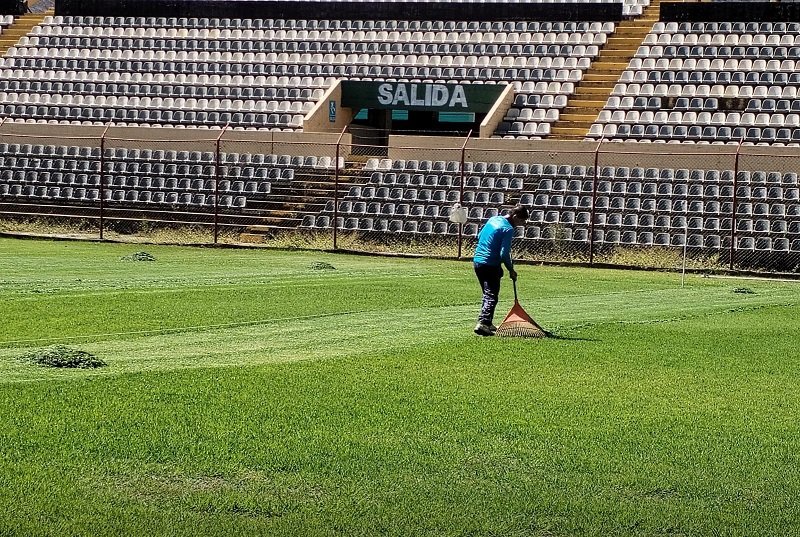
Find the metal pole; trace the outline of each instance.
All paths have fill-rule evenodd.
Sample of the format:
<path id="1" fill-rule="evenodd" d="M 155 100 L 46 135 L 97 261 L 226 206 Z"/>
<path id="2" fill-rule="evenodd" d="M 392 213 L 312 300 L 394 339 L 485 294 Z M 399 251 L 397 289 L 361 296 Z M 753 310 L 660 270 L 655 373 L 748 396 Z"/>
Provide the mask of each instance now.
<path id="1" fill-rule="evenodd" d="M 220 161 L 220 153 L 221 139 L 229 125 L 228 122 L 222 129 L 215 142 L 215 189 L 214 212 L 214 228 L 213 243 L 218 244 L 219 224 L 219 185 L 220 177 L 219 173 Z"/>
<path id="2" fill-rule="evenodd" d="M 465 153 L 467 144 L 472 134 L 473 130 L 471 129 L 465 139 L 461 149 L 460 172 L 459 201 L 459 206 L 463 208 L 463 200 L 465 184 Z M 461 259 L 462 255 L 463 235 L 463 223 L 458 223 L 458 230 L 457 258 Z"/>
<path id="3" fill-rule="evenodd" d="M 105 140 L 107 132 L 112 124 L 108 123 L 103 132 L 100 139 L 100 150 L 99 173 L 99 198 L 100 202 L 99 215 L 99 236 L 100 240 L 104 240 L 104 194 L 105 190 L 104 187 L 105 179 L 104 175 L 105 163 L 105 158 L 104 154 L 105 150 Z"/>
<path id="4" fill-rule="evenodd" d="M 340 153 L 340 144 L 343 136 L 347 128 L 347 124 L 342 130 L 336 144 L 334 167 L 334 202 L 333 225 L 333 233 L 332 237 L 334 250 L 338 249 L 338 202 L 339 180 L 339 167 L 338 165 Z"/>
<path id="5" fill-rule="evenodd" d="M 589 264 L 592 265 L 594 256 L 594 236 L 595 214 L 595 209 L 597 194 L 599 167 L 599 158 L 600 148 L 604 138 L 604 134 L 599 141 L 595 150 L 594 168 L 593 181 L 592 200 L 590 213 L 589 232 Z"/>
<path id="6" fill-rule="evenodd" d="M 738 186 L 738 178 L 740 151 L 744 140 L 743 137 L 737 147 L 735 156 L 733 184 L 733 194 L 731 210 L 731 232 L 729 258 L 729 270 L 734 270 L 735 241 L 736 237 L 737 217 L 736 219 L 738 198 L 737 194 Z"/>
<path id="7" fill-rule="evenodd" d="M 681 288 L 683 288 L 685 284 L 685 277 L 686 265 L 688 241 L 688 234 L 689 230 L 688 225 L 688 215 L 686 218 L 685 226 L 683 254 L 683 260 L 681 282 Z"/>

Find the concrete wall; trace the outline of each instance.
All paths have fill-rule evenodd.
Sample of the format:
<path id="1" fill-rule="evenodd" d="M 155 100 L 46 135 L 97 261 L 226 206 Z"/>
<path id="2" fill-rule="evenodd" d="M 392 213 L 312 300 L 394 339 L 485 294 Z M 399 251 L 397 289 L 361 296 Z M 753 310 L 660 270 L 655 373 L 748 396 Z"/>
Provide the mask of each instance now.
<path id="1" fill-rule="evenodd" d="M 737 146 L 673 144 L 605 143 L 585 141 L 486 139 L 472 138 L 468 141 L 465 153 L 465 161 L 564 164 L 593 166 L 598 145 L 600 150 L 598 161 L 599 166 L 655 167 L 662 168 L 734 169 Z M 439 137 L 390 136 L 389 158 L 395 159 L 460 160 L 464 138 Z M 775 171 L 795 171 L 800 173 L 800 148 L 755 146 L 742 146 L 739 161 L 740 169 Z"/>
<path id="2" fill-rule="evenodd" d="M 480 126 L 480 138 L 489 138 L 494 133 L 498 126 L 502 121 L 514 101 L 514 95 L 513 86 L 508 84 L 503 92 L 498 98 L 491 110 L 486 115 Z"/>
<path id="3" fill-rule="evenodd" d="M 318 133 L 322 132 L 341 133 L 342 130 L 351 123 L 354 116 L 357 111 L 342 106 L 341 101 L 342 93 L 341 80 L 338 80 L 335 84 L 330 87 L 316 104 L 312 110 L 304 117 L 303 124 L 303 131 L 307 133 Z M 336 117 L 334 123 L 329 120 L 329 104 L 332 100 L 335 104 L 336 108 Z"/>
<path id="4" fill-rule="evenodd" d="M 668 168 L 734 169 L 737 146 L 669 144 L 603 143 L 584 141 L 484 139 L 469 138 L 464 156 L 467 161 L 561 164 L 594 166 L 596 149 L 600 146 L 599 165 Z M 340 133 L 318 133 L 227 130 L 221 140 L 222 151 L 297 155 L 334 156 Z M 135 127 L 110 127 L 106 134 L 106 147 L 113 147 L 213 151 L 221 129 L 194 129 Z M 106 127 L 98 126 L 5 123 L 0 126 L 0 143 L 97 146 Z M 389 140 L 389 159 L 460 160 L 465 138 L 392 135 Z M 800 173 L 800 147 L 742 146 L 739 158 L 740 169 Z M 339 154 L 345 157 L 349 155 L 352 136 L 345 132 Z"/>
<path id="5" fill-rule="evenodd" d="M 109 127 L 107 132 L 105 126 L 5 123 L 0 126 L 0 138 L 5 143 L 53 145 L 78 145 L 99 148 L 101 135 L 106 131 L 105 142 L 106 147 L 113 147 L 208 151 L 214 151 L 221 132 L 221 128 L 203 129 L 188 129 L 165 127 Z M 339 133 L 317 133 L 270 131 L 249 131 L 228 129 L 221 137 L 220 146 L 222 151 L 242 153 L 246 152 L 305 156 L 309 155 L 334 157 Z M 351 136 L 346 133 L 342 138 L 341 155 L 349 154 Z"/>

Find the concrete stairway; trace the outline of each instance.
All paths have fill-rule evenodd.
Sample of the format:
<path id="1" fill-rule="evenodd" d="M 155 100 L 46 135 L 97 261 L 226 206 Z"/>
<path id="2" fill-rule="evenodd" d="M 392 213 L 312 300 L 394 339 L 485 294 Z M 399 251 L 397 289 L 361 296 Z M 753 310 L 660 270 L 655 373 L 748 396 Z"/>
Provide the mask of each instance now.
<path id="1" fill-rule="evenodd" d="M 621 74 L 627 67 L 645 37 L 651 30 L 654 23 L 658 21 L 661 0 L 652 0 L 651 5 L 646 8 L 640 17 L 624 20 L 618 24 L 614 33 L 608 40 L 599 55 L 576 88 L 575 92 L 570 98 L 557 123 L 553 126 L 549 139 L 579 140 L 584 138 L 608 99 Z"/>
<path id="2" fill-rule="evenodd" d="M 0 55 L 4 55 L 10 47 L 15 46 L 19 41 L 21 37 L 25 36 L 48 15 L 52 15 L 52 11 L 47 13 L 32 13 L 20 16 L 14 19 L 14 23 L 0 34 Z"/>
<path id="3" fill-rule="evenodd" d="M 249 243 L 261 243 L 281 231 L 296 230 L 305 215 L 310 214 L 317 215 L 322 211 L 327 202 L 334 199 L 334 175 L 332 171 L 328 174 L 305 175 L 301 173 L 296 174 L 294 180 L 284 185 L 274 185 L 267 201 L 249 201 L 243 215 L 251 217 L 252 223 L 240 234 L 239 241 Z M 361 173 L 366 159 L 351 155 L 345 163 L 345 168 L 340 172 L 339 183 L 339 200 L 348 193 L 351 186 L 364 183 L 365 179 Z"/>

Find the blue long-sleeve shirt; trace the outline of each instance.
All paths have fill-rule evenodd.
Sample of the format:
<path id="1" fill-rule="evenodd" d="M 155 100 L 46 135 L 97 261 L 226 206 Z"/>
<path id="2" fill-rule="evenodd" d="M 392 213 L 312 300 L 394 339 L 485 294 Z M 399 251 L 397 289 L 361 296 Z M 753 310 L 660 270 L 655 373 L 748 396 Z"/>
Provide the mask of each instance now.
<path id="1" fill-rule="evenodd" d="M 502 216 L 496 216 L 489 219 L 481 230 L 478 236 L 478 241 L 473 259 L 475 263 L 495 266 L 499 266 L 503 262 L 509 271 L 513 270 L 513 266 L 511 256 L 511 244 L 514 233 L 514 229 L 508 219 Z"/>

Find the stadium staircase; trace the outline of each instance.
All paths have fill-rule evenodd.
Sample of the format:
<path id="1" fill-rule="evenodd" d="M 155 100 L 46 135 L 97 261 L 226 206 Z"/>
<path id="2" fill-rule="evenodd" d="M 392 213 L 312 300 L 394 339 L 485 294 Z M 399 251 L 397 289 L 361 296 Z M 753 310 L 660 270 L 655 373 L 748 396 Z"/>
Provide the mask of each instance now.
<path id="1" fill-rule="evenodd" d="M 319 214 L 328 202 L 334 200 L 334 186 L 333 171 L 326 174 L 297 172 L 294 179 L 287 184 L 273 183 L 269 201 L 248 201 L 248 205 L 243 211 L 243 215 L 259 221 L 259 224 L 250 226 L 240 234 L 240 243 L 260 243 L 275 233 L 285 230 L 296 230 L 306 214 Z M 352 155 L 351 160 L 345 160 L 345 168 L 339 172 L 339 199 L 343 198 L 348 193 L 350 186 L 363 183 L 364 178 L 361 172 L 367 159 Z"/>
<path id="2" fill-rule="evenodd" d="M 660 6 L 661 0 L 652 0 L 651 4 L 644 9 L 640 17 L 625 20 L 619 23 L 596 59 L 581 80 L 560 116 L 559 120 L 552 128 L 550 139 L 573 140 L 582 140 L 588 133 L 590 128 L 605 105 L 616 83 L 655 22 L 659 20 Z"/>
<path id="3" fill-rule="evenodd" d="M 0 56 L 4 55 L 10 47 L 14 46 L 19 42 L 20 38 L 26 36 L 33 28 L 41 23 L 45 17 L 52 14 L 52 12 L 47 12 L 43 13 L 31 13 L 14 18 L 14 23 L 3 31 L 0 35 Z"/>

